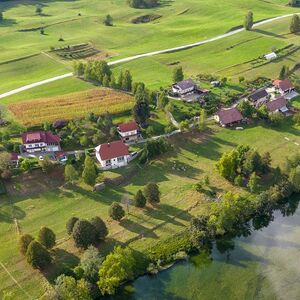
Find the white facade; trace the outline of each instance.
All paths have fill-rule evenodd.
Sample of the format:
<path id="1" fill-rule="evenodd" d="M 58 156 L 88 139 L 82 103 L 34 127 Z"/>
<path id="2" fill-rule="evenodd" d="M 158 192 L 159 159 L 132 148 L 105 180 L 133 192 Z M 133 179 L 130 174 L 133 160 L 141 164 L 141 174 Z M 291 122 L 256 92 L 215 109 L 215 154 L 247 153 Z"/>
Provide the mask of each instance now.
<path id="1" fill-rule="evenodd" d="M 120 136 L 123 141 L 123 142 L 127 143 L 126 142 L 134 141 L 140 138 L 141 136 L 138 130 L 134 130 L 125 132 L 118 131 Z"/>
<path id="2" fill-rule="evenodd" d="M 132 156 L 128 155 L 117 157 L 110 159 L 104 160 L 101 158 L 99 150 L 100 150 L 101 145 L 95 148 L 96 152 L 96 157 L 100 164 L 102 168 L 102 169 L 106 170 L 110 169 L 114 169 L 122 167 L 128 165 L 129 162 L 131 157 Z"/>
<path id="3" fill-rule="evenodd" d="M 32 153 L 37 152 L 53 152 L 60 151 L 61 149 L 59 145 L 54 143 L 51 143 L 47 144 L 43 142 L 37 142 L 35 143 L 30 143 L 24 144 L 24 145 L 26 152 Z"/>

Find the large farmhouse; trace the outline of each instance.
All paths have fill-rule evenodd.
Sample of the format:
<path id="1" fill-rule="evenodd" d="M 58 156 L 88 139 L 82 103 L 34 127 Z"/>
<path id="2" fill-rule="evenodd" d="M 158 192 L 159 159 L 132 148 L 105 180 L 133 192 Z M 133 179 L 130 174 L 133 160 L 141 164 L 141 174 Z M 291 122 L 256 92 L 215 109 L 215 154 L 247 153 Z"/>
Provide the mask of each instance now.
<path id="1" fill-rule="evenodd" d="M 96 152 L 96 157 L 100 164 L 103 169 L 112 169 L 122 167 L 127 165 L 130 159 L 130 154 L 128 148 L 128 146 L 122 141 L 114 141 L 114 142 L 103 144 L 100 145 L 95 148 Z"/>
<path id="2" fill-rule="evenodd" d="M 59 151 L 61 150 L 60 143 L 60 137 L 56 135 L 49 131 L 38 131 L 36 132 L 27 132 L 22 134 L 22 139 L 24 150 L 25 151 L 30 153 L 39 152 L 54 152 Z"/>
<path id="3" fill-rule="evenodd" d="M 181 96 L 189 93 L 194 92 L 197 90 L 197 86 L 193 80 L 191 79 L 186 79 L 188 80 L 184 80 L 177 83 L 172 86 L 172 89 L 174 93 L 181 95 Z"/>
<path id="4" fill-rule="evenodd" d="M 232 108 L 226 109 L 224 109 L 219 111 L 214 117 L 217 122 L 223 127 L 231 126 L 235 124 L 240 123 L 243 119 L 243 117 L 239 110 L 235 107 Z"/>
<path id="5" fill-rule="evenodd" d="M 138 125 L 135 121 L 132 121 L 132 122 L 121 124 L 119 125 L 117 129 L 120 136 L 124 143 L 128 142 L 135 141 L 140 138 L 141 138 L 140 129 Z"/>

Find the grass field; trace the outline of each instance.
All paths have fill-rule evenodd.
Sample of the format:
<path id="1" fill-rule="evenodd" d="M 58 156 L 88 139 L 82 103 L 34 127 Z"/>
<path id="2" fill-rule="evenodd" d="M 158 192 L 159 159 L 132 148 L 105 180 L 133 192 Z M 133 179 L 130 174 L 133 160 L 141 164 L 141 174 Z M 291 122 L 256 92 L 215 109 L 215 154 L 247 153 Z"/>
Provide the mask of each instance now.
<path id="1" fill-rule="evenodd" d="M 250 61 L 269 53 L 274 49 L 281 49 L 291 44 L 300 46 L 300 40 L 299 35 L 294 35 L 288 34 L 288 30 L 290 18 L 288 18 L 262 26 L 250 32 L 243 32 L 225 39 L 190 49 L 186 50 L 149 57 L 125 63 L 119 66 L 114 67 L 116 74 L 121 69 L 127 69 L 131 70 L 133 77 L 145 82 L 149 87 L 154 88 L 169 86 L 172 82 L 172 69 L 177 66 L 182 66 L 187 77 L 203 73 L 213 74 L 228 77 L 237 80 L 239 76 L 243 76 L 247 79 L 252 79 L 258 76 L 266 76 L 272 78 L 278 76 L 281 66 L 286 65 L 291 68 L 300 60 L 300 50 L 262 66 L 253 66 Z"/>
<path id="2" fill-rule="evenodd" d="M 63 64 L 51 59 L 43 54 L 38 55 L 16 61 L 8 62 L 10 63 L 0 64 L 0 83 L 1 81 L 0 90 L 0 94 L 23 86 L 32 83 L 53 77 L 59 75 L 70 72 L 70 68 Z"/>
<path id="3" fill-rule="evenodd" d="M 26 126 L 39 125 L 48 122 L 50 123 L 56 120 L 62 119 L 69 120 L 76 118 L 85 117 L 89 112 L 93 112 L 96 114 L 103 114 L 107 112 L 114 114 L 118 114 L 131 109 L 133 105 L 133 101 L 132 97 L 124 93 L 114 91 L 107 89 L 101 89 L 99 88 L 86 91 L 54 97 L 40 99 L 40 100 L 29 101 L 11 104 L 8 106 L 9 110 L 13 113 L 17 121 Z"/>
<path id="4" fill-rule="evenodd" d="M 59 179 L 56 175 L 57 181 L 54 185 L 52 177 L 39 176 L 39 187 L 31 188 L 30 181 L 27 189 L 22 190 L 22 182 L 18 183 L 19 191 L 24 196 L 18 196 L 13 192 L 10 198 L 2 201 L 0 210 L 1 216 L 0 228 L 2 233 L 0 241 L 3 246 L 0 250 L 0 260 L 8 269 L 20 284 L 33 298 L 41 294 L 47 281 L 44 276 L 31 270 L 18 252 L 16 245 L 16 229 L 11 219 L 14 215 L 19 221 L 22 232 L 30 233 L 36 236 L 40 226 L 45 225 L 54 229 L 59 240 L 56 252 L 57 259 L 64 260 L 66 264 L 70 266 L 76 263 L 80 254 L 73 246 L 72 242 L 66 239 L 65 222 L 71 216 L 77 216 L 87 218 L 98 215 L 107 220 L 110 232 L 108 242 L 100 247 L 101 251 L 105 251 L 117 242 L 129 243 L 132 248 L 140 251 L 171 235 L 184 229 L 192 215 L 196 215 L 208 206 L 201 195 L 192 190 L 192 186 L 206 174 L 210 176 L 211 185 L 218 187 L 219 194 L 229 190 L 236 190 L 228 182 L 219 177 L 213 166 L 222 153 L 241 143 L 248 144 L 256 148 L 261 152 L 270 151 L 274 166 L 283 165 L 287 155 L 282 153 L 292 154 L 299 151 L 299 147 L 294 142 L 300 143 L 299 136 L 299 129 L 288 122 L 280 129 L 273 129 L 262 126 L 251 126 L 243 131 L 237 131 L 213 127 L 213 133 L 206 137 L 188 134 L 172 138 L 174 149 L 168 156 L 154 162 L 142 169 L 138 168 L 135 176 L 131 178 L 129 183 L 120 187 L 109 187 L 99 194 L 92 193 L 83 186 L 69 187 L 60 187 Z M 150 181 L 154 181 L 159 184 L 162 195 L 161 203 L 158 209 L 139 210 L 132 208 L 130 213 L 124 221 L 119 224 L 108 219 L 108 207 L 112 201 L 120 201 L 124 194 L 132 195 Z M 7 274 L 2 270 L 0 274 L 1 286 L 0 290 L 13 290 L 16 299 L 24 299 L 24 293 L 18 288 Z M 179 166 L 186 166 L 186 172 L 173 170 L 174 162 Z M 49 270 L 45 275 L 50 281 L 55 274 L 55 270 Z M 126 174 L 126 170 L 122 169 L 122 174 Z M 129 168 L 135 167 L 133 162 Z M 290 141 L 285 140 L 287 136 Z"/>
<path id="5" fill-rule="evenodd" d="M 120 56 L 125 56 L 165 48 L 177 46 L 221 34 L 242 23 L 247 10 L 253 10 L 256 21 L 296 11 L 296 9 L 286 6 L 286 0 L 275 0 L 267 1 L 251 0 L 242 3 L 238 0 L 230 0 L 216 4 L 214 0 L 195 0 L 173 1 L 162 0 L 162 5 L 158 8 L 143 10 L 129 8 L 125 1 L 117 0 L 89 1 L 85 0 L 71 1 L 52 1 L 42 2 L 43 8 L 43 14 L 39 16 L 35 14 L 36 1 L 29 0 L 25 3 L 21 1 L 7 1 L 0 3 L 0 10 L 4 12 L 5 19 L 0 28 L 0 41 L 1 47 L 0 62 L 47 50 L 52 46 L 57 47 L 74 44 L 90 42 L 101 51 Z M 143 24 L 132 24 L 130 20 L 139 16 L 153 13 L 163 16 L 154 22 Z M 102 22 L 106 14 L 111 14 L 114 20 L 114 27 L 104 26 Z M 39 27 L 44 27 L 45 35 L 40 34 Z M 63 36 L 63 43 L 57 40 Z"/>

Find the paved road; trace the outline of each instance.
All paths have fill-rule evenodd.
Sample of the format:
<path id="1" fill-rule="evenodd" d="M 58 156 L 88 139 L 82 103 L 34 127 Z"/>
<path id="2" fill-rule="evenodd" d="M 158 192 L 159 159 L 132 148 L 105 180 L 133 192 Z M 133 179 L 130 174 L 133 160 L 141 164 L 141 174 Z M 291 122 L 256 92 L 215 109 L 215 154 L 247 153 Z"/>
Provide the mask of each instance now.
<path id="1" fill-rule="evenodd" d="M 245 30 L 244 28 L 240 28 L 218 36 L 208 39 L 194 43 L 172 48 L 145 53 L 132 56 L 109 62 L 107 63 L 110 65 L 115 65 L 145 57 L 177 51 L 183 50 L 198 46 L 219 40 L 239 33 Z M 71 73 L 61 75 L 41 81 L 24 86 L 2 94 L 0 94 L 0 99 L 6 97 L 10 96 L 29 89 L 51 82 L 65 78 L 70 77 L 74 74 Z M 295 14 L 289 14 L 280 16 L 268 19 L 257 23 L 253 26 L 254 28 L 271 22 L 285 18 L 290 17 Z"/>

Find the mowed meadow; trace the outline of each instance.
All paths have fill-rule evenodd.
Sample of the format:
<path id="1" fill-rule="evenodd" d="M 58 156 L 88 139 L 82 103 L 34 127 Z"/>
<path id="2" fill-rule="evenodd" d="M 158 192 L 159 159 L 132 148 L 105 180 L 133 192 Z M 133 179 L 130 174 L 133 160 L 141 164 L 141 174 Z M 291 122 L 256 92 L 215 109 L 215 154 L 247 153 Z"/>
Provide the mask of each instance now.
<path id="1" fill-rule="evenodd" d="M 60 96 L 38 99 L 32 101 L 28 101 L 13 103 L 8 105 L 9 110 L 12 112 L 16 120 L 26 126 L 40 125 L 46 123 L 50 123 L 54 121 L 62 119 L 67 120 L 71 120 L 77 118 L 85 117 L 88 113 L 92 112 L 99 115 L 108 112 L 111 114 L 119 114 L 128 111 L 130 111 L 133 106 L 133 97 L 127 94 L 109 89 L 98 88 Z"/>
<path id="2" fill-rule="evenodd" d="M 272 0 L 268 1 L 252 0 L 245 1 L 235 0 L 220 1 L 210 0 L 190 0 L 174 1 L 162 0 L 159 7 L 151 9 L 133 9 L 128 6 L 126 0 L 94 0 L 58 1 L 52 0 L 39 2 L 42 6 L 43 12 L 40 16 L 35 13 L 37 2 L 30 0 L 25 2 L 21 1 L 0 1 L 0 11 L 4 12 L 5 21 L 0 25 L 0 43 L 1 47 L 0 62 L 48 50 L 52 47 L 58 47 L 81 43 L 90 43 L 99 50 L 110 55 L 122 57 L 139 53 L 173 47 L 211 37 L 224 33 L 232 28 L 242 24 L 245 14 L 249 10 L 253 10 L 256 20 L 260 20 L 297 11 L 287 5 L 288 0 Z M 148 14 L 154 14 L 162 17 L 152 22 L 143 24 L 132 24 L 133 19 Z M 114 26 L 105 26 L 102 21 L 107 14 L 112 15 L 114 22 Z M 39 27 L 45 29 L 45 34 L 40 34 Z M 59 41 L 60 37 L 64 41 Z"/>

